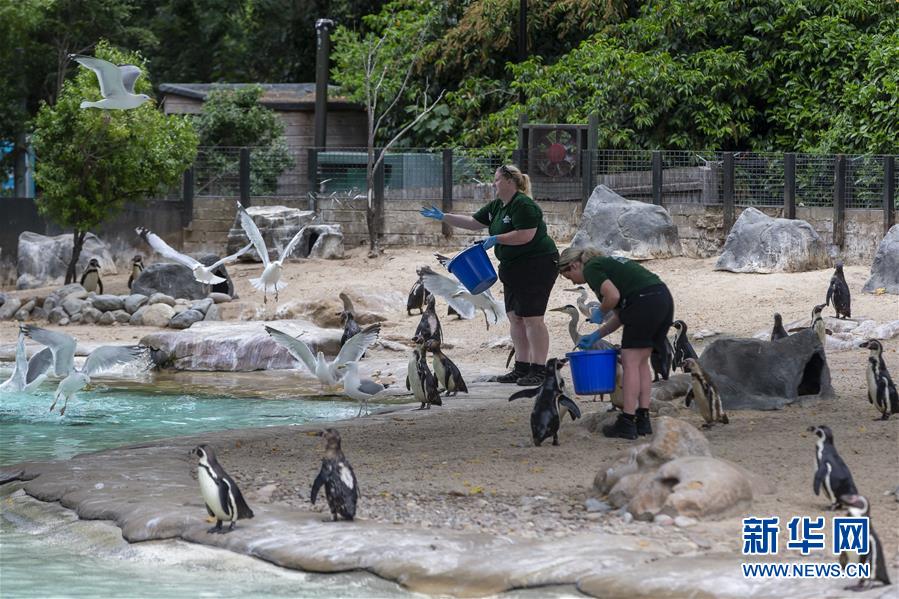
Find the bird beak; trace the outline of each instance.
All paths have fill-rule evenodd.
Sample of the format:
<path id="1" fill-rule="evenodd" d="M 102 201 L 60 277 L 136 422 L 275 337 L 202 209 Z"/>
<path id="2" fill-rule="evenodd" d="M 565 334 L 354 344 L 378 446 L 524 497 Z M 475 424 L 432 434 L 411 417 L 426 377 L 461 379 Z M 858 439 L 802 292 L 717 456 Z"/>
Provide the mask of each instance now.
<path id="1" fill-rule="evenodd" d="M 867 340 L 866 342 L 864 342 L 860 343 L 858 347 L 861 348 L 869 348 Z"/>
<path id="2" fill-rule="evenodd" d="M 305 433 L 307 436 L 320 437 L 323 435 L 323 431 L 306 431 Z"/>
<path id="3" fill-rule="evenodd" d="M 815 426 L 810 426 L 807 428 L 807 432 L 814 432 L 816 428 Z"/>
<path id="4" fill-rule="evenodd" d="M 553 308 L 549 310 L 552 311 L 563 312 L 564 310 L 564 308 L 560 307 L 556 307 L 558 308 Z"/>

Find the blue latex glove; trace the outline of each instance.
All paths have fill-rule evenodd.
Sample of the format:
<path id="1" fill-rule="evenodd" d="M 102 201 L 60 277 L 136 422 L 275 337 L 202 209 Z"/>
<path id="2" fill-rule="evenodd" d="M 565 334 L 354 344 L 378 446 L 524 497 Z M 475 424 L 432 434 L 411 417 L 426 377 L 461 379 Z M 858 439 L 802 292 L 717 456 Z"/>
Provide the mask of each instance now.
<path id="1" fill-rule="evenodd" d="M 579 340 L 577 344 L 577 349 L 592 349 L 596 342 L 602 337 L 601 333 L 598 328 L 596 331 L 590 334 L 582 336 Z"/>
<path id="2" fill-rule="evenodd" d="M 484 250 L 488 250 L 496 245 L 497 241 L 497 236 L 489 236 L 484 239 L 478 242 L 483 246 Z"/>
<path id="3" fill-rule="evenodd" d="M 591 308 L 590 321 L 598 325 L 602 324 L 605 318 L 605 313 L 598 307 Z"/>
<path id="4" fill-rule="evenodd" d="M 437 207 L 433 205 L 429 207 L 422 207 L 420 211 L 421 215 L 427 218 L 431 218 L 440 221 L 442 221 L 444 217 L 444 213 Z"/>

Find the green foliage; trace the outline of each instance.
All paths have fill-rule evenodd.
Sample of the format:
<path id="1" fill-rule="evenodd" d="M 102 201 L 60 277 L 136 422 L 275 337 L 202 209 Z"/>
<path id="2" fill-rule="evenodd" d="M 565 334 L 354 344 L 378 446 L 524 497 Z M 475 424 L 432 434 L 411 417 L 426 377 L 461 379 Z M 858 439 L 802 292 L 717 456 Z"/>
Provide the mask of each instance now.
<path id="1" fill-rule="evenodd" d="M 42 192 L 36 203 L 41 213 L 63 227 L 70 227 L 82 232 L 95 227 L 116 214 L 126 202 L 136 201 L 178 182 L 183 171 L 190 166 L 196 154 L 197 136 L 185 118 L 164 115 L 150 102 L 129 111 L 110 111 L 78 108 L 83 99 L 100 99 L 98 80 L 93 72 L 80 67 L 77 75 L 65 83 L 56 105 L 43 104 L 37 116 L 33 143 L 38 158 L 34 177 Z M 129 63 L 143 67 L 144 61 L 137 55 L 124 53 L 102 42 L 96 47 L 95 56 L 120 64 Z M 152 85 L 144 76 L 136 81 L 136 93 L 149 93 Z"/>

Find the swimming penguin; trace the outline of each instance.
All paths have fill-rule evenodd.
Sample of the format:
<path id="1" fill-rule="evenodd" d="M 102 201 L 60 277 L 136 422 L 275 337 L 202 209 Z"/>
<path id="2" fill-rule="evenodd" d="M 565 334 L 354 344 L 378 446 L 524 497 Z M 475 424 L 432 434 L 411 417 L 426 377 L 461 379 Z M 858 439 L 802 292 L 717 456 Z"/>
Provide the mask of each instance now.
<path id="1" fill-rule="evenodd" d="M 467 394 L 468 390 L 465 382 L 458 368 L 454 362 L 442 352 L 440 343 L 437 339 L 432 339 L 425 344 L 426 349 L 432 352 L 433 356 L 432 365 L 434 370 L 433 371 L 439 386 L 442 386 L 445 391 L 445 396 L 456 395 L 461 391 Z"/>
<path id="2" fill-rule="evenodd" d="M 774 323 L 770 337 L 770 341 L 774 341 L 778 339 L 784 338 L 789 336 L 789 335 L 783 326 L 782 317 L 779 313 L 774 313 Z"/>
<path id="3" fill-rule="evenodd" d="M 411 315 L 411 310 L 417 308 L 422 314 L 427 303 L 429 294 L 422 281 L 422 275 L 419 271 L 417 280 L 413 285 L 409 293 L 407 300 L 407 315 Z"/>
<path id="4" fill-rule="evenodd" d="M 201 491 L 209 515 L 216 518 L 216 525 L 208 530 L 209 533 L 226 533 L 234 529 L 235 522 L 239 519 L 254 518 L 254 513 L 248 506 L 235 482 L 224 470 L 218 462 L 212 449 L 209 445 L 203 444 L 196 447 L 193 452 L 199 459 L 197 472 Z M 222 521 L 230 521 L 230 525 L 227 531 L 222 529 Z"/>
<path id="5" fill-rule="evenodd" d="M 851 302 L 850 291 L 843 272 L 843 263 L 838 261 L 835 265 L 835 271 L 832 277 L 827 291 L 825 304 L 829 305 L 832 299 L 837 318 L 851 318 Z"/>
<path id="6" fill-rule="evenodd" d="M 142 255 L 138 254 L 133 257 L 132 262 L 132 268 L 131 273 L 129 277 L 127 285 L 129 290 L 131 289 L 134 281 L 139 277 L 141 273 L 144 269 L 143 259 Z"/>
<path id="7" fill-rule="evenodd" d="M 675 335 L 673 344 L 672 369 L 673 370 L 679 367 L 683 370 L 683 363 L 687 358 L 699 359 L 687 336 L 687 326 L 685 322 L 681 320 L 675 320 L 672 325 L 675 330 Z"/>
<path id="8" fill-rule="evenodd" d="M 96 258 L 91 258 L 87 267 L 84 271 L 81 278 L 80 283 L 85 290 L 89 292 L 97 292 L 102 295 L 103 291 L 103 284 L 99 273 L 100 265 Z"/>
<path id="9" fill-rule="evenodd" d="M 882 355 L 883 349 L 882 345 L 877 339 L 871 339 L 862 343 L 858 347 L 870 349 L 870 353 L 866 370 L 867 389 L 869 401 L 876 406 L 881 413 L 881 420 L 888 420 L 891 414 L 899 413 L 899 393 L 888 371 Z"/>
<path id="10" fill-rule="evenodd" d="M 414 335 L 415 339 L 420 337 L 424 342 L 434 338 L 442 342 L 442 329 L 436 311 L 435 303 L 436 301 L 433 295 L 428 296 L 426 309 L 422 314 L 421 318 Z"/>
<path id="11" fill-rule="evenodd" d="M 330 428 L 316 434 L 323 437 L 325 443 L 324 454 L 320 471 L 313 483 L 310 501 L 314 505 L 320 488 L 324 485 L 326 498 L 331 512 L 333 521 L 337 521 L 339 516 L 344 519 L 352 521 L 355 516 L 359 493 L 358 483 L 352 467 L 342 452 L 340 434 L 334 429 Z"/>
<path id="12" fill-rule="evenodd" d="M 361 326 L 356 321 L 353 312 L 344 310 L 339 315 L 344 325 L 344 331 L 341 338 L 340 347 L 342 348 L 346 342 L 354 336 L 362 331 Z"/>
<path id="13" fill-rule="evenodd" d="M 838 453 L 834 445 L 833 434 L 829 426 L 821 425 L 814 427 L 809 427 L 807 432 L 814 432 L 817 438 L 816 443 L 816 470 L 813 482 L 813 489 L 816 496 L 820 494 L 822 486 L 831 503 L 830 509 L 836 509 L 842 506 L 841 496 L 857 494 L 857 490 L 851 474 L 847 466 Z"/>
<path id="14" fill-rule="evenodd" d="M 417 336 L 415 340 L 416 346 L 409 360 L 406 381 L 406 388 L 413 392 L 415 399 L 421 403 L 420 409 L 430 409 L 431 405 L 442 405 L 442 401 L 438 390 L 437 381 L 435 377 L 428 367 L 426 359 L 426 351 L 424 347 L 426 340 Z"/>
<path id="15" fill-rule="evenodd" d="M 729 421 L 724 409 L 720 394 L 713 380 L 704 372 L 699 363 L 698 359 L 689 358 L 684 361 L 683 370 L 691 374 L 692 380 L 692 395 L 689 393 L 685 401 L 696 401 L 700 413 L 705 421 L 703 428 L 710 428 L 715 421 L 728 425 Z"/>
<path id="16" fill-rule="evenodd" d="M 846 505 L 849 516 L 856 518 L 868 517 L 868 553 L 863 555 L 857 555 L 858 563 L 863 564 L 868 564 L 870 576 L 859 580 L 857 584 L 845 587 L 846 590 L 864 590 L 872 587 L 877 580 L 887 586 L 891 584 L 888 573 L 887 563 L 884 557 L 884 552 L 879 538 L 876 534 L 870 516 L 870 509 L 869 502 L 866 497 L 856 494 L 840 496 L 841 502 Z M 841 552 L 839 558 L 840 565 L 845 569 L 846 565 L 850 561 L 848 552 Z"/>
<path id="17" fill-rule="evenodd" d="M 672 356 L 674 351 L 669 340 L 665 337 L 664 341 L 657 345 L 653 346 L 650 358 L 650 362 L 654 375 L 653 382 L 657 382 L 660 378 L 664 380 L 668 380 L 672 364 Z"/>
<path id="18" fill-rule="evenodd" d="M 567 363 L 567 359 L 550 358 L 546 364 L 547 375 L 540 386 L 516 392 L 509 397 L 509 401 L 525 397 L 536 397 L 530 420 L 533 441 L 536 446 L 540 446 L 545 439 L 552 437 L 554 446 L 559 446 L 558 434 L 562 416 L 567 412 L 573 421 L 580 418 L 582 413 L 576 403 L 563 392 L 564 382 L 560 374 L 560 369 Z"/>

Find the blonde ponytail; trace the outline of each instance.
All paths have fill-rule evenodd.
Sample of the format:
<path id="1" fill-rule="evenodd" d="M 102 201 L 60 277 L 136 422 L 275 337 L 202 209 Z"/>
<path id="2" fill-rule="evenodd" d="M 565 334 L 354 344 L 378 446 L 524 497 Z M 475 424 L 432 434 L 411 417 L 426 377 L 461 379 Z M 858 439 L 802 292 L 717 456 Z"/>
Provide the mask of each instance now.
<path id="1" fill-rule="evenodd" d="M 521 171 L 517 166 L 511 164 L 499 166 L 499 170 L 505 178 L 510 179 L 514 181 L 518 190 L 531 198 L 531 184 L 529 176 Z"/>

